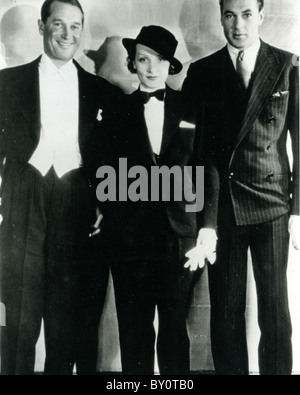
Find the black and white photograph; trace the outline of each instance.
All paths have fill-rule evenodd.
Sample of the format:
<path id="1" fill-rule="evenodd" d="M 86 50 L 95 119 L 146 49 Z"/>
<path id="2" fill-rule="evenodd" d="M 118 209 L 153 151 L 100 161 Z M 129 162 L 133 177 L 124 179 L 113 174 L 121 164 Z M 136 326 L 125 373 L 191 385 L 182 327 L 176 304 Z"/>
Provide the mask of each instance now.
<path id="1" fill-rule="evenodd" d="M 0 0 L 0 376 L 101 376 L 103 390 L 197 390 L 199 376 L 300 375 L 300 251 L 299 56 L 300 0 Z"/>

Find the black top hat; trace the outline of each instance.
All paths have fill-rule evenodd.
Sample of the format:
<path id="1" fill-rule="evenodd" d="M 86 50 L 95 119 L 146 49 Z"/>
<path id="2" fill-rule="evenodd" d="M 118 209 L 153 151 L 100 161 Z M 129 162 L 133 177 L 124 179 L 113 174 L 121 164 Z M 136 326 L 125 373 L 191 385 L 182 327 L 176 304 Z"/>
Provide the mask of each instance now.
<path id="1" fill-rule="evenodd" d="M 178 42 L 172 33 L 160 26 L 151 25 L 142 28 L 139 34 L 136 39 L 123 38 L 122 42 L 127 51 L 130 57 L 135 54 L 136 46 L 138 44 L 144 45 L 156 51 L 157 52 L 170 62 L 171 66 L 173 66 L 173 74 L 177 74 L 181 71 L 183 67 L 181 62 L 177 59 L 174 56 L 178 43 Z"/>

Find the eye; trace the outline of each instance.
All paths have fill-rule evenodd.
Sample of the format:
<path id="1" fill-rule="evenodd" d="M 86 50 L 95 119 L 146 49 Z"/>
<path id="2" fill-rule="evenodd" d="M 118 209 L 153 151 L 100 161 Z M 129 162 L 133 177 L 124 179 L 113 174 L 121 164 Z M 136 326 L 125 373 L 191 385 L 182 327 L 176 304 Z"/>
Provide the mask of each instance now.
<path id="1" fill-rule="evenodd" d="M 61 25 L 61 22 L 54 22 L 54 26 L 57 27 L 61 27 L 62 23 Z"/>
<path id="2" fill-rule="evenodd" d="M 242 16 L 245 16 L 243 17 L 247 19 L 253 16 L 252 15 L 251 13 L 247 13 Z"/>
<path id="3" fill-rule="evenodd" d="M 80 29 L 81 28 L 77 25 L 73 25 L 72 28 L 73 31 L 79 31 Z"/>
<path id="4" fill-rule="evenodd" d="M 227 20 L 232 19 L 233 15 L 231 14 L 226 14 L 225 17 L 225 19 L 229 19 Z"/>
<path id="5" fill-rule="evenodd" d="M 158 57 L 158 61 L 161 62 L 165 62 L 166 60 L 167 59 L 162 56 L 160 54 Z"/>
<path id="6" fill-rule="evenodd" d="M 138 60 L 140 63 L 145 63 L 147 59 L 144 57 L 139 57 Z"/>

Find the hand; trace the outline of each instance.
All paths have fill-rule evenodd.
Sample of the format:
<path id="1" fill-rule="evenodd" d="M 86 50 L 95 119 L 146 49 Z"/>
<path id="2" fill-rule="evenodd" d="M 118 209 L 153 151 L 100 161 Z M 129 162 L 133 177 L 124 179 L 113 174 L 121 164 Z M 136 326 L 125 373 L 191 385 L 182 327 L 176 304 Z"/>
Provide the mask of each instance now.
<path id="1" fill-rule="evenodd" d="M 186 268 L 190 268 L 190 271 L 195 271 L 199 268 L 203 268 L 205 265 L 205 258 L 204 254 L 203 247 L 202 245 L 198 245 L 184 255 L 189 259 L 185 265 L 183 266 Z"/>
<path id="2" fill-rule="evenodd" d="M 99 234 L 101 231 L 100 225 L 103 219 L 103 215 L 102 214 L 98 208 L 96 208 L 96 217 L 97 217 L 96 221 L 94 225 L 92 225 L 91 229 L 91 233 L 89 235 L 90 239 L 91 238 Z"/>
<path id="3" fill-rule="evenodd" d="M 289 227 L 288 229 L 290 234 L 291 240 L 293 246 L 296 250 L 300 250 L 300 216 L 296 215 L 291 215 L 289 221 Z"/>
<path id="4" fill-rule="evenodd" d="M 216 249 L 217 237 L 215 229 L 204 228 L 200 230 L 197 242 L 197 246 L 191 250 L 185 256 L 190 259 L 188 261 L 184 267 L 186 268 L 190 268 L 191 271 L 195 271 L 198 267 L 203 268 L 205 264 L 206 260 L 213 264 L 215 263 L 216 257 Z"/>

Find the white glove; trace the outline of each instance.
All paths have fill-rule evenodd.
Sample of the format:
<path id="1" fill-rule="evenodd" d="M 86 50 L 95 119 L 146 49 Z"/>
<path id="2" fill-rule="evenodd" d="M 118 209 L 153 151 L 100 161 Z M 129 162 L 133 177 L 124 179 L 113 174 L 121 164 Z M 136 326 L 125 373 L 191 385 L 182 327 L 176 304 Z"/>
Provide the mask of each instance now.
<path id="1" fill-rule="evenodd" d="M 296 215 L 291 215 L 289 221 L 289 227 L 288 229 L 290 234 L 291 240 L 293 246 L 296 250 L 300 250 L 300 216 Z"/>
<path id="2" fill-rule="evenodd" d="M 197 246 L 191 250 L 187 252 L 186 257 L 190 259 L 188 261 L 184 267 L 186 268 L 190 268 L 191 271 L 195 271 L 198 268 L 203 268 L 206 260 L 213 264 L 215 263 L 216 259 L 216 249 L 217 237 L 215 229 L 206 228 L 202 228 L 199 233 L 197 241 Z"/>

